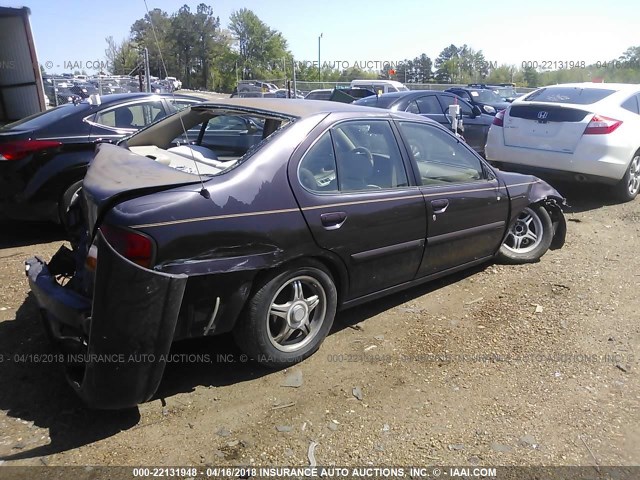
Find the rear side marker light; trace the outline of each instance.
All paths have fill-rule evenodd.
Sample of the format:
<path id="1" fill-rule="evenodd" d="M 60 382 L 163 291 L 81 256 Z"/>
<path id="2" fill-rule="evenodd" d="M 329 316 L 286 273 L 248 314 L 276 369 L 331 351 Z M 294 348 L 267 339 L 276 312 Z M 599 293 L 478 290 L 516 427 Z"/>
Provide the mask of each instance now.
<path id="1" fill-rule="evenodd" d="M 594 115 L 584 131 L 584 134 L 608 134 L 616 130 L 622 123 L 622 121 L 599 115 Z"/>

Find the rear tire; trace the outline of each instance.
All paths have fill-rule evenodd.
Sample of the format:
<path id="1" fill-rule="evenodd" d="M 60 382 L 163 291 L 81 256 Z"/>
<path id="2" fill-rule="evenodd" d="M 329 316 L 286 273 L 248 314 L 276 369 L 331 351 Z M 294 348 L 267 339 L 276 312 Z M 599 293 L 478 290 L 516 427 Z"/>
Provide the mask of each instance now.
<path id="1" fill-rule="evenodd" d="M 635 152 L 635 153 L 622 180 L 614 187 L 614 193 L 619 200 L 626 202 L 634 200 L 640 191 L 640 150 Z"/>
<path id="2" fill-rule="evenodd" d="M 249 356 L 260 363 L 273 368 L 283 368 L 299 362 L 310 356 L 318 349 L 330 330 L 335 316 L 337 304 L 337 292 L 332 277 L 321 263 L 311 260 L 298 262 L 276 271 L 259 281 L 244 310 L 244 318 L 240 319 L 233 332 L 236 343 Z"/>
<path id="3" fill-rule="evenodd" d="M 505 263 L 518 264 L 537 262 L 548 250 L 553 240 L 553 225 L 549 214 L 543 206 L 539 205 L 530 205 L 519 214 L 516 220 L 510 227 L 507 235 L 497 254 L 497 259 Z"/>

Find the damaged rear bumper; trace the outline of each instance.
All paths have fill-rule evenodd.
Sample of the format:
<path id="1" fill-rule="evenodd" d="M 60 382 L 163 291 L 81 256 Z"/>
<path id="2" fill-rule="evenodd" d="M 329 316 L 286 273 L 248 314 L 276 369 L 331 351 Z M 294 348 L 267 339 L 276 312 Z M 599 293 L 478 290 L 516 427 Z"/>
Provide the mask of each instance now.
<path id="1" fill-rule="evenodd" d="M 54 277 L 61 272 L 51 271 L 41 259 L 33 258 L 26 261 L 26 271 L 30 286 L 43 313 L 49 333 L 69 351 L 74 352 L 75 363 L 67 368 L 67 378 L 80 397 L 92 408 L 115 409 L 131 407 L 150 399 L 157 389 L 161 380 L 172 341 L 188 276 L 161 273 L 138 266 L 123 257 L 98 233 L 98 245 L 99 257 L 96 270 L 93 301 L 59 284 Z"/>

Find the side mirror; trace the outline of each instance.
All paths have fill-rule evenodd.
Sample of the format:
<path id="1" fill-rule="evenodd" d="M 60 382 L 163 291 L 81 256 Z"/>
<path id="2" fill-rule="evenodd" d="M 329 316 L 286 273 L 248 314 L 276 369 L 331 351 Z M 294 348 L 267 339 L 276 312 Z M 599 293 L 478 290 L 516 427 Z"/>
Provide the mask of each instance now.
<path id="1" fill-rule="evenodd" d="M 477 105 L 473 105 L 472 108 L 472 118 L 474 118 L 481 115 L 482 113 L 481 109 Z"/>

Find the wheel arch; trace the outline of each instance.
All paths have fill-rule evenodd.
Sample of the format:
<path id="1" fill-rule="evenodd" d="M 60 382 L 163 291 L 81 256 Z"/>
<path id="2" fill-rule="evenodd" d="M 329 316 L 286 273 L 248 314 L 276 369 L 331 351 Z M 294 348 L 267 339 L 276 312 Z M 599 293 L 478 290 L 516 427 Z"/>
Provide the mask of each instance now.
<path id="1" fill-rule="evenodd" d="M 285 270 L 291 266 L 298 263 L 302 264 L 306 261 L 316 262 L 323 266 L 330 273 L 336 289 L 338 298 L 338 307 L 347 296 L 349 282 L 347 269 L 339 258 L 330 252 L 323 252 L 314 255 L 300 256 L 290 259 L 276 266 L 258 271 L 252 282 L 251 294 L 256 290 L 256 286 L 261 284 L 265 278 L 274 274 L 274 272 L 280 272 Z"/>
<path id="2" fill-rule="evenodd" d="M 565 243 L 567 228 L 562 206 L 566 204 L 564 198 L 560 196 L 548 196 L 529 203 L 518 209 L 513 209 L 510 220 L 505 231 L 502 241 L 503 243 L 507 237 L 509 230 L 515 221 L 519 213 L 525 208 L 533 206 L 540 206 L 544 208 L 551 218 L 553 229 L 553 238 L 550 246 L 550 250 L 560 249 Z"/>

